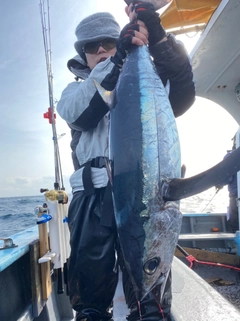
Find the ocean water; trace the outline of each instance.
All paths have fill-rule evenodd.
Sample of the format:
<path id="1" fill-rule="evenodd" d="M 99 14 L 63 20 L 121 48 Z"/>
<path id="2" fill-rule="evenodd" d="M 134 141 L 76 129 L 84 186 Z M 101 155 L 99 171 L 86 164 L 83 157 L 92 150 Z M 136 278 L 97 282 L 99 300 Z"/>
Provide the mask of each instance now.
<path id="1" fill-rule="evenodd" d="M 183 214 L 184 213 L 226 213 L 229 201 L 228 192 L 226 185 L 225 187 L 217 192 L 215 188 L 214 187 L 201 193 L 197 194 L 193 196 L 180 201 L 180 208 Z"/>
<path id="2" fill-rule="evenodd" d="M 35 208 L 42 205 L 45 201 L 44 195 L 40 195 L 38 196 L 18 197 L 14 197 L 0 198 L 0 238 L 4 237 L 8 237 L 14 234 L 24 230 L 32 227 L 36 225 L 37 216 L 35 213 Z M 180 202 L 180 208 L 183 213 L 199 213 L 204 212 L 219 213 L 223 213 L 227 212 L 228 200 L 228 194 L 225 188 L 221 190 L 216 194 L 214 187 L 202 193 L 195 195 Z"/>
<path id="3" fill-rule="evenodd" d="M 45 202 L 45 198 L 43 194 L 39 196 L 17 197 L 12 197 L 0 198 L 0 237 L 7 237 L 14 234 L 34 226 L 36 225 L 37 214 L 36 216 L 35 212 L 35 207 L 40 206 Z"/>

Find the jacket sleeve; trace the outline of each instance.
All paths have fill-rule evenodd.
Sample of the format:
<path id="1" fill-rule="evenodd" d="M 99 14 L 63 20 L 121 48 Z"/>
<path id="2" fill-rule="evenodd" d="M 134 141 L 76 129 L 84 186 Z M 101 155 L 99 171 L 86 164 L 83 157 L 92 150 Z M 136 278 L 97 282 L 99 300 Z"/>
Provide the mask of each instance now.
<path id="1" fill-rule="evenodd" d="M 112 63 L 110 59 L 107 60 L 97 65 L 92 71 L 87 79 L 83 81 L 71 83 L 65 88 L 57 105 L 57 110 L 60 116 L 68 123 L 71 128 L 82 131 L 86 131 L 95 127 L 103 117 L 109 110 L 108 106 L 104 102 L 97 90 L 94 81 L 98 83 L 107 90 L 113 90 L 119 77 L 119 69 Z"/>
<path id="2" fill-rule="evenodd" d="M 169 99 L 175 116 L 177 117 L 183 114 L 191 107 L 195 100 L 195 85 L 194 85 L 192 69 L 187 52 L 186 52 L 185 48 L 181 42 L 176 40 L 172 34 L 169 34 L 166 41 L 154 46 L 149 48 L 155 64 L 158 73 L 165 87 L 169 79 L 170 85 Z"/>

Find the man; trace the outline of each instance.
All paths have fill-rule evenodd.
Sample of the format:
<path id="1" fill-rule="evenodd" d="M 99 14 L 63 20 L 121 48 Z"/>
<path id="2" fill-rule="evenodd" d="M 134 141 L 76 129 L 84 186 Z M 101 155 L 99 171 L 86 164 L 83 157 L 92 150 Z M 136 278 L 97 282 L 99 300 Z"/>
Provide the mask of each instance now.
<path id="1" fill-rule="evenodd" d="M 155 65 L 164 85 L 170 84 L 169 97 L 175 116 L 181 115 L 193 104 L 195 97 L 195 91 L 191 66 L 185 50 L 182 44 L 176 41 L 173 35 L 167 35 L 160 23 L 159 15 L 155 11 L 151 4 L 138 1 L 125 9 L 131 21 L 121 31 L 113 16 L 108 13 L 97 13 L 82 20 L 76 28 L 77 40 L 74 47 L 79 55 L 68 61 L 68 67 L 76 76 L 79 81 L 69 84 L 63 92 L 57 108 L 60 115 L 70 126 L 72 134 L 72 154 L 75 171 L 71 176 L 70 181 L 73 191 L 73 198 L 70 204 L 68 218 L 69 222 L 71 253 L 69 260 L 69 284 L 71 304 L 77 312 L 76 320 L 98 321 L 112 319 L 108 311 L 113 299 L 118 280 L 118 262 L 123 272 L 123 285 L 126 302 L 130 310 L 129 321 L 141 320 L 146 321 L 170 320 L 171 294 L 171 275 L 169 278 L 166 287 L 161 311 L 155 299 L 160 289 L 160 285 L 141 302 L 141 318 L 133 290 L 119 248 L 112 204 L 107 192 L 108 177 L 105 165 L 105 159 L 108 155 L 109 110 L 96 90 L 93 79 L 107 90 L 113 90 L 117 82 L 121 68 L 129 48 L 134 45 L 141 46 L 147 44 L 154 60 Z M 119 254 L 116 261 L 116 250 Z"/>
<path id="2" fill-rule="evenodd" d="M 231 231 L 232 232 L 234 233 L 239 230 L 239 220 L 238 211 L 237 200 L 238 196 L 237 185 L 237 173 L 232 176 L 231 176 L 226 180 L 222 182 L 216 186 L 217 190 L 221 189 L 224 185 L 228 185 L 229 199 L 229 205 L 228 209 L 229 215 L 229 223 Z M 233 142 L 232 150 L 227 151 L 227 153 L 224 158 L 224 159 L 230 156 L 236 149 L 236 135 L 232 138 Z"/>

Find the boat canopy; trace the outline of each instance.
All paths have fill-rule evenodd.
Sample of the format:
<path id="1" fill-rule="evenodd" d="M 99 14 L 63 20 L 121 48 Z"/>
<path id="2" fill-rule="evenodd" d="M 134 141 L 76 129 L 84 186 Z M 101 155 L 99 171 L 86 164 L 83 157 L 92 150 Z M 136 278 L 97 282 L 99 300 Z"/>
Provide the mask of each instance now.
<path id="1" fill-rule="evenodd" d="M 161 14 L 161 20 L 163 25 L 166 30 L 172 29 L 176 29 L 180 30 L 182 28 L 199 25 L 206 25 L 211 17 L 213 13 L 218 6 L 222 0 L 173 0 L 166 10 Z"/>

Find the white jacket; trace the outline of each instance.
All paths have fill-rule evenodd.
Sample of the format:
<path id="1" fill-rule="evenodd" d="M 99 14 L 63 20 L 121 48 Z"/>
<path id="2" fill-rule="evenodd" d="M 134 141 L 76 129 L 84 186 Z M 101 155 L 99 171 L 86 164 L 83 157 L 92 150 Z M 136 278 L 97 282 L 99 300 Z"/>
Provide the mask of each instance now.
<path id="1" fill-rule="evenodd" d="M 78 131 L 80 135 L 78 135 L 79 140 L 72 149 L 76 156 L 79 166 L 99 156 L 109 157 L 108 135 L 109 131 L 109 112 L 106 105 L 100 97 L 95 86 L 94 81 L 102 85 L 106 76 L 111 78 L 113 74 L 118 74 L 119 72 L 111 61 L 110 58 L 100 63 L 91 71 L 86 66 L 80 56 L 75 56 L 68 65 L 69 69 L 81 80 L 69 84 L 63 92 L 57 106 L 57 110 L 59 114 L 69 125 L 73 131 Z M 106 187 L 108 180 L 108 176 L 105 168 L 92 168 L 92 180 L 95 188 Z M 79 168 L 71 175 L 70 182 L 73 192 L 83 190 L 82 175 L 83 168 Z M 99 110 L 95 109 L 99 107 Z"/>

